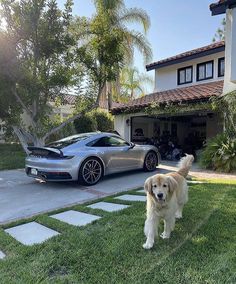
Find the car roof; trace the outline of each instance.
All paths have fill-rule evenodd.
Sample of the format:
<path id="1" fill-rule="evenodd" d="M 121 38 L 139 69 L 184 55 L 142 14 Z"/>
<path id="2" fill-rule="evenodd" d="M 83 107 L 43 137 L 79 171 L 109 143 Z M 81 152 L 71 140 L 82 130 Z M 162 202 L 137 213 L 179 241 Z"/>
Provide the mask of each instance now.
<path id="1" fill-rule="evenodd" d="M 107 136 L 112 137 L 110 136 L 114 136 L 120 138 L 121 138 L 120 136 L 114 133 L 108 132 L 103 132 L 97 131 L 99 132 L 94 132 L 82 133 L 69 136 L 66 137 L 62 139 L 56 141 L 54 142 L 66 141 L 71 139 L 75 139 L 81 137 L 81 138 L 83 137 L 85 138 L 81 141 L 79 141 L 79 143 L 81 142 L 82 144 L 86 142 L 86 143 L 91 141 L 95 139 L 101 138 Z"/>

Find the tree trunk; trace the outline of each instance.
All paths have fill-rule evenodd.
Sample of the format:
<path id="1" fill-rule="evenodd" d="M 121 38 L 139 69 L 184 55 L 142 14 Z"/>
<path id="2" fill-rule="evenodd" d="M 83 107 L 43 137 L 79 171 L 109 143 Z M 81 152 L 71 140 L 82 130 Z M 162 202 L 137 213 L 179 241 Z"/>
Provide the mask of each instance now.
<path id="1" fill-rule="evenodd" d="M 14 126 L 12 126 L 14 132 L 18 138 L 22 146 L 22 147 L 28 156 L 29 153 L 29 150 L 27 149 L 28 145 L 27 140 L 25 136 L 18 127 Z"/>
<path id="2" fill-rule="evenodd" d="M 107 82 L 107 91 L 108 105 L 108 109 L 109 111 L 112 107 L 112 83 L 111 82 Z"/>

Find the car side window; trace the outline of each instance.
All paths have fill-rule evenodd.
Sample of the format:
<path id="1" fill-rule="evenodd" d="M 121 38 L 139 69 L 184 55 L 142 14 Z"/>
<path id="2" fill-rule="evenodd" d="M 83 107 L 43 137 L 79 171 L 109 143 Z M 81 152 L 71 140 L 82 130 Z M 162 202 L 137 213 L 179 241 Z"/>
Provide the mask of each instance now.
<path id="1" fill-rule="evenodd" d="M 128 146 L 129 144 L 129 143 L 122 139 L 117 137 L 109 137 L 109 142 L 110 146 L 115 147 Z"/>
<path id="2" fill-rule="evenodd" d="M 129 144 L 129 143 L 122 139 L 117 137 L 104 137 L 98 140 L 90 146 L 95 147 L 117 147 L 128 146 Z"/>
<path id="3" fill-rule="evenodd" d="M 93 143 L 92 147 L 105 147 L 109 146 L 108 143 L 108 137 L 104 137 L 98 140 L 94 143 Z"/>

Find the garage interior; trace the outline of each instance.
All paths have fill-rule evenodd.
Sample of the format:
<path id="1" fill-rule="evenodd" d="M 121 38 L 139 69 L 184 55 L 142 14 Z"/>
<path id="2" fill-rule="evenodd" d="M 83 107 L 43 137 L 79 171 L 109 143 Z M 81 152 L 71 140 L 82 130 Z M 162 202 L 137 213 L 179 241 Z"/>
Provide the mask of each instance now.
<path id="1" fill-rule="evenodd" d="M 190 114 L 169 116 L 164 115 L 156 116 L 139 116 L 131 117 L 131 141 L 137 144 L 151 144 L 158 147 L 163 159 L 168 159 L 172 160 L 179 159 L 179 155 L 172 156 L 173 150 L 178 149 L 180 153 L 187 153 L 197 155 L 199 150 L 201 150 L 206 141 L 210 138 L 223 131 L 222 119 L 220 119 L 219 114 L 211 112 L 199 112 Z M 176 155 L 179 152 L 176 150 Z"/>

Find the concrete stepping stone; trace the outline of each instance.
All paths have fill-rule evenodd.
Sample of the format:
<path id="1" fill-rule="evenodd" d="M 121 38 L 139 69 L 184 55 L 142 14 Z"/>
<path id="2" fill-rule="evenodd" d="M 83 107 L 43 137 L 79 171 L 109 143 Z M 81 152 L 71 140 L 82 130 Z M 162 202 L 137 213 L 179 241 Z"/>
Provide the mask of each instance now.
<path id="1" fill-rule="evenodd" d="M 187 180 L 187 183 L 194 184 L 199 184 L 206 183 L 208 182 L 198 181 Z"/>
<path id="2" fill-rule="evenodd" d="M 4 259 L 6 256 L 1 250 L 0 253 L 0 259 Z"/>
<path id="3" fill-rule="evenodd" d="M 5 231 L 18 241 L 25 245 L 31 245 L 43 243 L 45 241 L 54 236 L 59 235 L 59 233 L 36 222 L 32 222 L 25 224 L 16 226 L 5 230 Z"/>
<path id="4" fill-rule="evenodd" d="M 125 195 L 119 196 L 114 199 L 116 199 L 128 201 L 141 201 L 145 202 L 146 200 L 146 196 L 135 195 L 131 195 L 127 194 Z"/>
<path id="5" fill-rule="evenodd" d="M 88 207 L 94 209 L 100 209 L 108 212 L 112 212 L 121 210 L 126 208 L 130 206 L 127 205 L 119 204 L 104 202 L 97 202 L 99 203 L 92 204 L 86 207 Z"/>
<path id="6" fill-rule="evenodd" d="M 75 226 L 83 226 L 88 224 L 96 220 L 102 218 L 99 216 L 97 216 L 85 213 L 72 210 L 70 210 L 57 214 L 49 216 L 58 220 Z"/>

